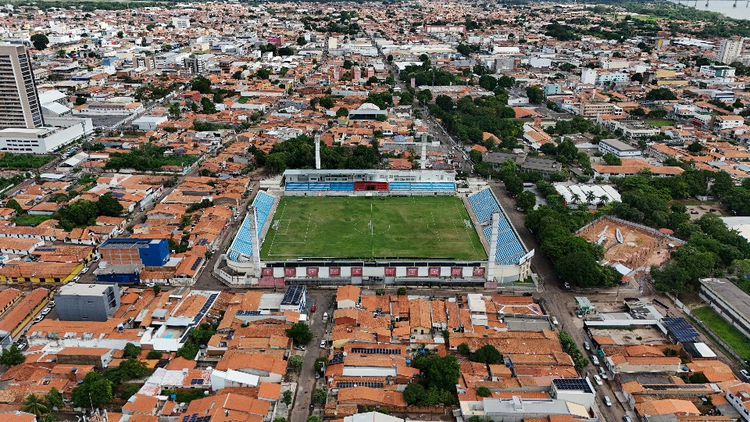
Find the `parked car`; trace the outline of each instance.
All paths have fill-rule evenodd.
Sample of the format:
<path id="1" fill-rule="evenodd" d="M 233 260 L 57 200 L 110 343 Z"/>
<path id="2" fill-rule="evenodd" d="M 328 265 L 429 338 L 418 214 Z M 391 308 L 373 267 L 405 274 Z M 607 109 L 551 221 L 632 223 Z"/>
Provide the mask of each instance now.
<path id="1" fill-rule="evenodd" d="M 33 319 L 34 323 L 38 323 L 42 321 L 44 318 L 44 316 L 41 315 L 37 316 L 34 320 Z"/>
<path id="2" fill-rule="evenodd" d="M 315 313 L 317 310 L 317 305 L 314 304 L 310 309 L 311 314 L 312 313 Z"/>
<path id="3" fill-rule="evenodd" d="M 321 340 L 320 344 L 320 348 L 323 349 L 327 348 L 326 347 L 326 342 L 325 340 Z"/>
<path id="4" fill-rule="evenodd" d="M 748 370 L 744 369 L 740 370 L 740 372 L 745 382 L 750 382 L 750 373 Z"/>
<path id="5" fill-rule="evenodd" d="M 55 302 L 54 300 L 50 300 L 48 304 L 49 309 L 50 308 L 54 308 L 55 306 Z"/>
<path id="6" fill-rule="evenodd" d="M 603 367 L 602 369 L 600 366 L 600 370 L 599 374 L 604 380 L 608 379 L 608 376 L 606 372 Z"/>
<path id="7" fill-rule="evenodd" d="M 607 407 L 611 407 L 612 406 L 612 402 L 608 396 L 604 396 L 604 402 Z"/>
<path id="8" fill-rule="evenodd" d="M 596 355 L 592 355 L 591 360 L 594 365 L 599 366 L 600 364 L 600 362 L 597 356 Z"/>
<path id="9" fill-rule="evenodd" d="M 602 384 L 603 386 L 603 381 L 601 377 L 598 375 L 594 375 L 594 379 L 597 385 L 601 386 Z"/>
<path id="10" fill-rule="evenodd" d="M 588 342 L 584 342 L 584 348 L 586 351 L 590 351 L 591 349 L 591 348 Z"/>
<path id="11" fill-rule="evenodd" d="M 553 316 L 551 319 L 552 323 L 554 326 L 558 326 L 559 324 L 559 323 L 556 317 Z"/>
<path id="12" fill-rule="evenodd" d="M 632 419 L 628 416 L 623 416 L 623 422 L 632 422 Z"/>
<path id="13" fill-rule="evenodd" d="M 44 308 L 41 312 L 41 315 L 44 316 L 48 315 L 51 311 L 51 309 L 47 307 L 48 308 Z"/>

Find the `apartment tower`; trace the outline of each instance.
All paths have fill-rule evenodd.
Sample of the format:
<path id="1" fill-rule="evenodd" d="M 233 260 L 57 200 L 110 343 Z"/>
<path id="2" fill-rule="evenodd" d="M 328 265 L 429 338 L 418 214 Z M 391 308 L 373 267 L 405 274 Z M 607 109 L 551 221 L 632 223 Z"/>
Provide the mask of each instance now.
<path id="1" fill-rule="evenodd" d="M 40 127 L 44 125 L 41 107 L 32 70 L 30 56 L 25 45 L 0 45 L 0 129 L 13 128 L 24 128 L 31 129 Z"/>

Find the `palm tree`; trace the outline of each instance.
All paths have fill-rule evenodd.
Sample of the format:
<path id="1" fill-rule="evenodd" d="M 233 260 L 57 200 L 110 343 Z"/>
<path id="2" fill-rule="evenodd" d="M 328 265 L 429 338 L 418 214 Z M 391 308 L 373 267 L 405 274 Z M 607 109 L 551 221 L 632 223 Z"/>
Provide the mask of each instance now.
<path id="1" fill-rule="evenodd" d="M 586 202 L 588 203 L 592 203 L 595 197 L 595 194 L 591 191 L 587 191 L 586 194 Z"/>
<path id="2" fill-rule="evenodd" d="M 33 414 L 38 418 L 40 418 L 50 412 L 43 399 L 34 394 L 30 394 L 23 403 L 24 407 L 24 411 Z"/>

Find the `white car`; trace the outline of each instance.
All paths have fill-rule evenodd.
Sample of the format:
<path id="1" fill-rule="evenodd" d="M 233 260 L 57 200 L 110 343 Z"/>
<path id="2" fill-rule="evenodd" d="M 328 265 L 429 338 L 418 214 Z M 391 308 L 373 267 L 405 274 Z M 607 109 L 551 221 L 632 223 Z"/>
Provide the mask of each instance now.
<path id="1" fill-rule="evenodd" d="M 745 381 L 750 382 L 750 372 L 747 371 L 749 370 L 744 369 L 743 368 L 740 372 Z"/>
<path id="2" fill-rule="evenodd" d="M 326 347 L 326 342 L 325 340 L 321 340 L 320 344 L 320 348 L 323 349 L 327 348 Z"/>
<path id="3" fill-rule="evenodd" d="M 607 407 L 611 407 L 612 406 L 612 402 L 608 396 L 604 396 L 604 402 Z"/>
<path id="4" fill-rule="evenodd" d="M 38 323 L 42 321 L 43 321 L 44 317 L 45 316 L 40 315 L 38 316 L 34 319 L 34 323 Z"/>
<path id="5" fill-rule="evenodd" d="M 602 384 L 603 386 L 603 381 L 601 377 L 598 375 L 594 375 L 594 379 L 597 385 L 601 386 Z"/>
<path id="6" fill-rule="evenodd" d="M 45 308 L 41 311 L 41 315 L 44 316 L 48 315 L 51 311 L 51 309 L 49 308 Z"/>
<path id="7" fill-rule="evenodd" d="M 552 316 L 554 317 L 551 318 L 553 325 L 558 326 L 559 324 L 559 323 L 556 317 Z"/>

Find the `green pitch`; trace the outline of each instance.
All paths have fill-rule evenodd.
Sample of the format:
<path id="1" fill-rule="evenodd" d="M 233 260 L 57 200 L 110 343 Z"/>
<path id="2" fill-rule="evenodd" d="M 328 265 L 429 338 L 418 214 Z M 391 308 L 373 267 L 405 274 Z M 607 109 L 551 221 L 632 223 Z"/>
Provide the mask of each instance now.
<path id="1" fill-rule="evenodd" d="M 264 260 L 281 260 L 301 258 L 369 258 L 427 259 L 442 258 L 456 260 L 484 260 L 488 257 L 461 199 L 452 196 L 424 197 L 303 197 L 285 196 L 281 200 L 262 246 L 261 255 Z"/>

